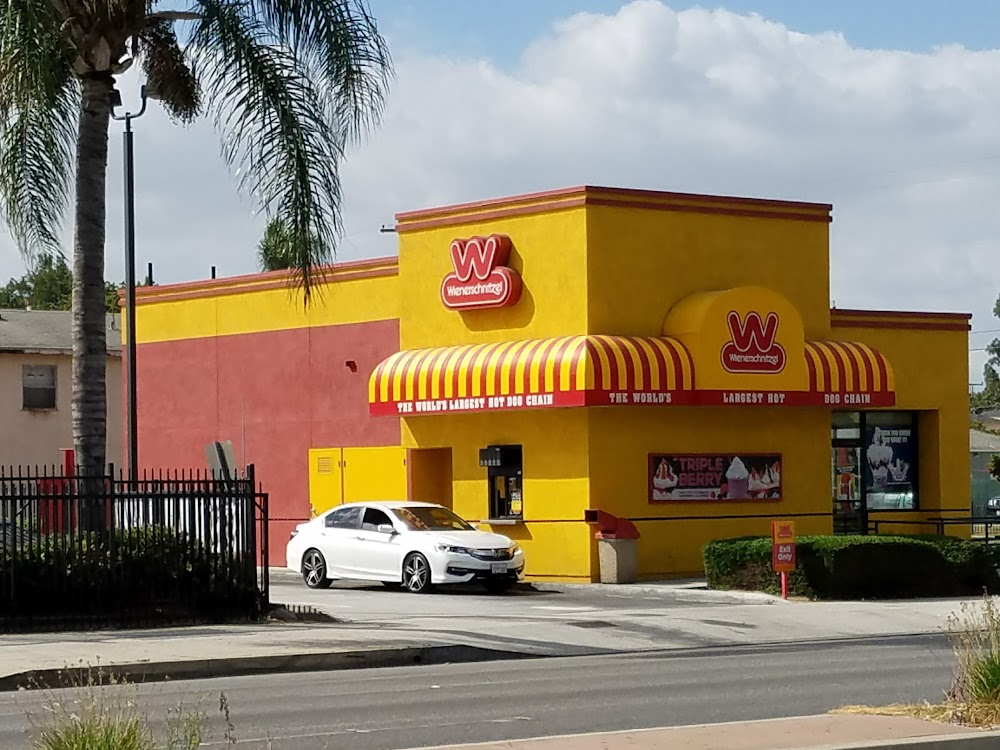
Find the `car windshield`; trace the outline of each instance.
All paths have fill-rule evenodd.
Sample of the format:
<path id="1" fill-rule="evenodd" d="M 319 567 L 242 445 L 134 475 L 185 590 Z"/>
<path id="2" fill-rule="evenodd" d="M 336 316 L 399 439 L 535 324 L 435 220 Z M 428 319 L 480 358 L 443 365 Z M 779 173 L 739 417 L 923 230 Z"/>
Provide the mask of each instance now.
<path id="1" fill-rule="evenodd" d="M 470 524 L 446 508 L 431 506 L 406 506 L 393 509 L 393 513 L 411 530 L 418 531 L 465 530 L 474 530 Z"/>

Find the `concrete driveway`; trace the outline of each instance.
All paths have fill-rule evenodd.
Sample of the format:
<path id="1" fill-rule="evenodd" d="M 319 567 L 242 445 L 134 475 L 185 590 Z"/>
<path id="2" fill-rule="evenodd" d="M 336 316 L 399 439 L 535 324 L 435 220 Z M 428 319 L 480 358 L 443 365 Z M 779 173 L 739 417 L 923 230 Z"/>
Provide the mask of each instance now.
<path id="1" fill-rule="evenodd" d="M 306 605 L 337 619 L 343 628 L 411 637 L 422 635 L 437 641 L 459 642 L 480 647 L 559 655 L 741 645 L 942 632 L 948 616 L 959 610 L 960 600 L 939 600 L 880 602 L 788 602 L 759 594 L 712 592 L 693 584 L 640 584 L 625 586 L 536 584 L 504 595 L 488 595 L 479 587 L 440 587 L 432 594 L 416 595 L 375 585 L 342 582 L 325 591 L 308 590 L 297 575 L 284 571 L 272 572 L 272 602 L 288 605 Z"/>
<path id="2" fill-rule="evenodd" d="M 709 606 L 718 617 L 712 622 L 724 629 L 746 628 L 743 618 L 728 619 L 724 612 L 742 602 L 752 602 L 743 606 L 764 607 L 772 603 L 772 599 L 693 590 L 681 586 L 637 588 L 578 585 L 524 585 L 504 595 L 488 595 L 479 585 L 438 587 L 432 593 L 417 595 L 365 583 L 337 582 L 329 590 L 309 590 L 294 573 L 272 572 L 272 602 L 305 605 L 336 618 L 346 626 L 426 632 L 440 638 L 460 638 L 480 645 L 557 653 L 579 653 L 717 645 L 728 641 L 727 636 L 691 632 L 690 623 L 705 621 L 703 609 Z"/>

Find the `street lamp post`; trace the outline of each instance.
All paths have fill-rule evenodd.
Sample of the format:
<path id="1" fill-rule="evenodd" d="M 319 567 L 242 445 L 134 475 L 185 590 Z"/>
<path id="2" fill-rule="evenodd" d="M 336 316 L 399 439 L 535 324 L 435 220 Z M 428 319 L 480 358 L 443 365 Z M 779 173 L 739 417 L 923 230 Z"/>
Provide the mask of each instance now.
<path id="1" fill-rule="evenodd" d="M 125 269 L 127 336 L 127 368 L 126 405 L 128 425 L 128 454 L 127 459 L 130 481 L 138 481 L 137 388 L 136 351 L 136 298 L 134 209 L 134 177 L 132 120 L 142 116 L 146 110 L 147 100 L 146 86 L 141 86 L 141 107 L 137 113 L 126 112 L 122 115 L 114 115 L 114 109 L 122 104 L 120 94 L 115 90 L 112 106 L 112 118 L 124 122 L 123 145 L 124 188 L 125 198 L 124 226 L 125 234 Z"/>

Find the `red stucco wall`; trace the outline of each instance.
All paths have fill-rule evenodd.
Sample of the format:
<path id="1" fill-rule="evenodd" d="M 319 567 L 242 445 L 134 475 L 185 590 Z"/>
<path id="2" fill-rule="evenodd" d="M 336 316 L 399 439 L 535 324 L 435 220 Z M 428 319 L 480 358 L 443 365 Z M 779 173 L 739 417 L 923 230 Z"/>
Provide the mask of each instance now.
<path id="1" fill-rule="evenodd" d="M 399 349 L 398 320 L 142 344 L 137 353 L 139 444 L 139 463 L 142 468 L 159 469 L 207 468 L 205 446 L 215 440 L 232 440 L 238 465 L 254 463 L 258 479 L 269 494 L 271 565 L 283 565 L 288 534 L 295 524 L 308 519 L 308 450 L 313 447 L 399 445 L 399 419 L 368 417 L 368 377 L 377 364 Z"/>

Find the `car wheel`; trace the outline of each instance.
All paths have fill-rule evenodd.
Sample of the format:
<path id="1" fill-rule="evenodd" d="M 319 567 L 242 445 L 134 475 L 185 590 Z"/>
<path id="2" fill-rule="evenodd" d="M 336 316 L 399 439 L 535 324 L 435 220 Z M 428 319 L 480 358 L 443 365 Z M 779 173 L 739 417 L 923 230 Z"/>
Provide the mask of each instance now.
<path id="1" fill-rule="evenodd" d="M 326 565 L 324 557 L 318 550 L 310 549 L 303 555 L 302 571 L 303 579 L 306 585 L 312 589 L 324 589 L 329 588 L 332 582 L 326 575 Z"/>
<path id="2" fill-rule="evenodd" d="M 431 571 L 428 561 L 422 554 L 413 553 L 404 559 L 402 581 L 407 590 L 413 593 L 426 593 L 431 587 Z"/>
<path id="3" fill-rule="evenodd" d="M 487 592 L 491 594 L 501 594 L 506 593 L 512 589 L 515 583 L 514 579 L 501 579 L 497 580 L 484 580 L 484 586 Z"/>

